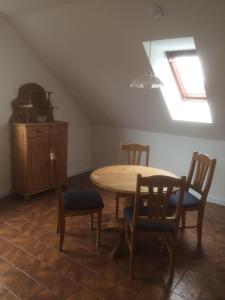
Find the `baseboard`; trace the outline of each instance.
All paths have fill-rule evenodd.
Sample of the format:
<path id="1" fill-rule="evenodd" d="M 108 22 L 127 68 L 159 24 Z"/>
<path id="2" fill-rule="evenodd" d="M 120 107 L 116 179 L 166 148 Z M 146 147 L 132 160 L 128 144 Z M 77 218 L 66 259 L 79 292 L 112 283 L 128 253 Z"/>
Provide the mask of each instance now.
<path id="1" fill-rule="evenodd" d="M 209 196 L 208 195 L 207 202 L 218 204 L 224 206 L 225 206 L 225 199 L 213 196 Z"/>
<path id="2" fill-rule="evenodd" d="M 208 202 L 220 205 L 225 206 L 225 199 L 209 195 L 207 199 L 207 203 Z M 78 169 L 71 171 L 68 172 L 68 177 L 71 177 L 80 174 L 90 171 L 91 171 L 90 167 L 85 168 L 79 169 Z M 11 190 L 9 188 L 8 190 L 0 191 L 0 198 L 2 198 L 10 195 L 11 194 Z"/>
<path id="3" fill-rule="evenodd" d="M 6 190 L 4 191 L 0 191 L 0 198 L 2 198 L 10 195 L 11 194 L 11 190 Z"/>
<path id="4" fill-rule="evenodd" d="M 85 168 L 82 168 L 71 171 L 68 171 L 68 177 L 70 177 L 80 174 L 90 171 L 91 171 L 91 168 L 89 167 Z M 10 189 L 6 190 L 0 191 L 0 198 L 1 198 L 11 195 L 11 190 Z"/>
<path id="5" fill-rule="evenodd" d="M 82 168 L 73 170 L 69 170 L 67 176 L 70 177 L 80 174 L 88 172 L 92 170 L 90 167 L 85 167 L 87 168 Z"/>

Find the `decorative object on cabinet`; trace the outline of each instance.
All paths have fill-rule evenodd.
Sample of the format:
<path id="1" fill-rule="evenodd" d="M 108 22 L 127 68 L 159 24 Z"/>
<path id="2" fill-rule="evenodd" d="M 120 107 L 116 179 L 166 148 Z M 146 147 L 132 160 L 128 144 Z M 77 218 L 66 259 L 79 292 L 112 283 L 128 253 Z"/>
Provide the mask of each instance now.
<path id="1" fill-rule="evenodd" d="M 11 165 L 12 171 L 12 192 L 23 195 L 27 198 L 32 195 L 42 191 L 47 190 L 53 187 L 53 181 L 51 173 L 51 169 L 49 156 L 50 150 L 54 151 L 59 159 L 59 174 L 60 184 L 66 184 L 67 180 L 67 155 L 68 133 L 68 122 L 58 121 L 54 121 L 53 108 L 50 98 L 51 92 L 47 92 L 40 86 L 34 83 L 29 83 L 20 87 L 17 99 L 13 100 L 12 105 L 13 109 L 13 113 L 10 119 L 11 123 L 11 155 L 12 161 Z"/>
<path id="2" fill-rule="evenodd" d="M 57 106 L 52 106 L 51 99 L 51 95 L 53 92 L 46 91 L 39 85 L 35 83 L 28 83 L 23 85 L 19 88 L 18 95 L 16 99 L 12 101 L 12 105 L 13 113 L 10 120 L 12 122 L 24 123 L 43 122 L 54 122 L 53 110 Z"/>

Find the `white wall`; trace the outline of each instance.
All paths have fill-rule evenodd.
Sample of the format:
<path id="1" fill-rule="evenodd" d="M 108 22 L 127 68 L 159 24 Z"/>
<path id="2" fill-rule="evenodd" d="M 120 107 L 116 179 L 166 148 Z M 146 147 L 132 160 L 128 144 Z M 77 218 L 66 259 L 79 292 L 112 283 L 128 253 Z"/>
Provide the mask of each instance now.
<path id="1" fill-rule="evenodd" d="M 39 84 L 49 91 L 54 91 L 53 98 L 53 103 L 58 105 L 59 109 L 55 113 L 55 119 L 69 121 L 69 136 L 68 175 L 79 173 L 91 168 L 91 145 L 92 127 L 90 123 L 77 106 L 74 101 L 55 78 L 51 72 L 29 47 L 9 22 L 0 17 L 0 107 L 0 196 L 2 196 L 10 191 L 11 184 L 10 165 L 10 134 L 8 121 L 12 112 L 10 105 L 11 101 L 16 98 L 19 87 L 23 84 L 29 82 L 34 82 Z"/>
<path id="2" fill-rule="evenodd" d="M 205 139 L 185 137 L 176 135 L 170 135 L 151 132 L 132 130 L 99 126 L 95 126 L 94 131 L 94 142 L 93 159 L 95 168 L 116 163 L 118 159 L 118 150 L 120 142 L 127 143 L 141 143 L 150 145 L 150 165 L 159 168 L 167 170 L 178 175 L 187 175 L 193 151 L 197 151 L 205 153 L 213 157 L 217 158 L 217 163 L 211 188 L 209 194 L 208 200 L 217 203 L 225 205 L 225 183 L 224 179 L 225 169 L 225 141 L 220 141 Z"/>

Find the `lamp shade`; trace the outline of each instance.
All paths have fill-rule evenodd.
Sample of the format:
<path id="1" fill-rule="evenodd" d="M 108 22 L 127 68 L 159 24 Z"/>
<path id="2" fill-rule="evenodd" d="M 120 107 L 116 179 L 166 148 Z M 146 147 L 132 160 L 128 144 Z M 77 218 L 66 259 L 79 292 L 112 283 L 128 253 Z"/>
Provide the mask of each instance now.
<path id="1" fill-rule="evenodd" d="M 161 80 L 153 74 L 151 73 L 147 73 L 135 79 L 131 82 L 130 87 L 137 88 L 141 88 L 150 89 L 155 88 L 159 88 L 164 85 L 163 84 Z"/>

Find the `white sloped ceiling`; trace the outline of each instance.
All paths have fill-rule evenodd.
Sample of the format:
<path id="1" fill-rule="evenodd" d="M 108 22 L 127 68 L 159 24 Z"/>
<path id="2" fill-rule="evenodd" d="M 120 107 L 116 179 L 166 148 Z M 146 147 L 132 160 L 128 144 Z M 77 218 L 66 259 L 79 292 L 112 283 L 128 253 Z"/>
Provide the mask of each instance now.
<path id="1" fill-rule="evenodd" d="M 57 1 L 56 8 L 50 0 L 46 8 L 38 11 L 17 16 L 13 13 L 9 14 L 13 23 L 30 45 L 55 74 L 67 90 L 79 104 L 94 124 L 98 124 L 135 129 L 225 140 L 225 98 L 224 94 L 225 70 L 225 0 L 169 0 L 153 1 L 160 4 L 164 10 L 164 16 L 159 19 L 153 19 L 149 9 L 153 2 L 146 0 L 93 0 L 71 1 Z M 170 117 L 160 91 L 156 89 L 152 90 L 134 89 L 129 87 L 130 81 L 147 70 L 147 59 L 142 45 L 143 41 L 182 37 L 190 37 L 194 37 L 198 52 L 201 57 L 206 81 L 206 89 L 213 120 L 213 124 L 202 124 L 174 121 Z M 3 14 L 7 12 L 2 9 Z"/>
<path id="2" fill-rule="evenodd" d="M 84 1 L 82 0 L 32 0 L 0 0 L 0 11 L 3 15 L 10 16 L 22 15 L 25 14 L 41 10 L 55 7 L 78 1 Z"/>

